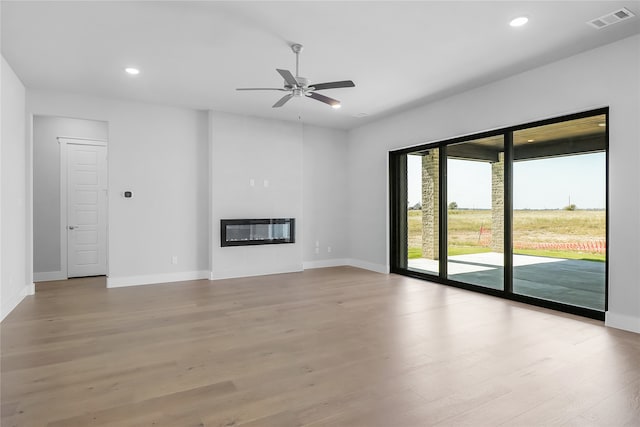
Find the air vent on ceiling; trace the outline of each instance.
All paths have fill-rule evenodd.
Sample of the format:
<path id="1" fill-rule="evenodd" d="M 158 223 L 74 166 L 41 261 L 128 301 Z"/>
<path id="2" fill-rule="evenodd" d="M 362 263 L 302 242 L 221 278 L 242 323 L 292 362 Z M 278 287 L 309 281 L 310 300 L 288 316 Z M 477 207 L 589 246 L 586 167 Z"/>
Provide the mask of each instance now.
<path id="1" fill-rule="evenodd" d="M 636 16 L 632 12 L 625 8 L 620 9 L 595 19 L 587 22 L 590 25 L 597 29 L 600 29 L 633 17 Z"/>

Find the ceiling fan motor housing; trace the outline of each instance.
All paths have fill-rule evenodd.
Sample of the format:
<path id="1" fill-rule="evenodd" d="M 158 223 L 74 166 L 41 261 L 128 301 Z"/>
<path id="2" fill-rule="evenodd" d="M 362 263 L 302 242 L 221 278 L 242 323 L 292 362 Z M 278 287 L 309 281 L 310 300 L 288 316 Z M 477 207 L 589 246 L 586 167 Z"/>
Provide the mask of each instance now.
<path id="1" fill-rule="evenodd" d="M 295 77 L 295 78 L 298 83 L 298 88 L 303 88 L 301 89 L 307 88 L 310 80 L 304 77 Z M 294 88 L 285 81 L 284 88 L 289 90 L 294 89 Z"/>

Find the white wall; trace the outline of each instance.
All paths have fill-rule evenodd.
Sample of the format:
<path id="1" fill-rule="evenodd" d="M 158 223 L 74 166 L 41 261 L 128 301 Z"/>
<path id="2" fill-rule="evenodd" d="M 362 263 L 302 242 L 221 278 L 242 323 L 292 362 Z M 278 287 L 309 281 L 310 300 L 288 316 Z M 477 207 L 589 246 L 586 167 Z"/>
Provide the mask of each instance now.
<path id="1" fill-rule="evenodd" d="M 193 110 L 59 93 L 27 90 L 27 112 L 32 115 L 70 117 L 109 122 L 108 170 L 109 174 L 109 210 L 108 257 L 109 271 L 108 286 L 112 287 L 208 277 L 208 145 L 207 113 Z M 134 194 L 133 199 L 124 199 L 120 193 L 130 189 Z M 178 264 L 172 264 L 172 256 L 178 256 Z"/>
<path id="2" fill-rule="evenodd" d="M 212 245 L 211 262 L 213 279 L 298 271 L 302 270 L 302 240 L 301 231 L 303 226 L 302 213 L 302 128 L 301 124 L 222 113 L 210 112 L 211 138 L 211 193 Z M 220 218 L 296 218 L 296 242 L 292 244 L 232 247 L 220 247 Z M 253 178 L 254 186 L 249 184 Z"/>
<path id="3" fill-rule="evenodd" d="M 304 226 L 303 257 L 305 269 L 310 268 L 349 264 L 349 250 L 347 230 L 348 211 L 347 184 L 347 133 L 344 131 L 305 125 L 303 129 L 303 210 Z"/>
<path id="4" fill-rule="evenodd" d="M 210 112 L 211 138 L 211 184 L 212 198 L 211 253 L 212 279 L 287 272 L 348 263 L 348 246 L 346 234 L 346 156 L 347 152 L 346 132 L 296 123 L 250 117 L 226 113 Z M 220 219 L 292 217 L 296 219 L 296 240 L 294 244 L 234 247 L 220 247 Z"/>
<path id="5" fill-rule="evenodd" d="M 610 105 L 610 166 L 609 170 L 610 224 L 610 260 L 608 325 L 640 332 L 640 227 L 640 193 L 637 184 L 640 180 L 639 168 L 640 114 L 640 36 L 636 36 L 562 60 L 498 82 L 414 109 L 351 131 L 349 135 L 350 230 L 351 256 L 363 262 L 381 268 L 388 268 L 388 150 L 544 119 Z M 359 206 L 367 206 L 368 216 L 359 215 Z"/>
<path id="6" fill-rule="evenodd" d="M 57 280 L 66 279 L 66 271 L 61 264 L 62 258 L 61 254 L 60 183 L 60 146 L 57 137 L 66 137 L 108 140 L 108 123 L 103 121 L 85 120 L 71 118 L 47 116 L 35 116 L 33 120 L 33 233 L 34 281 L 47 280 Z"/>
<path id="7" fill-rule="evenodd" d="M 221 113 L 206 114 L 189 110 L 67 94 L 28 90 L 27 95 L 27 110 L 34 118 L 35 219 L 36 235 L 39 235 L 42 204 L 55 204 L 53 210 L 58 211 L 59 188 L 58 147 L 50 143 L 57 135 L 104 139 L 108 121 L 109 159 L 109 286 L 116 286 L 160 282 L 200 277 L 232 277 L 302 270 L 304 260 L 306 268 L 345 264 L 348 256 L 348 241 L 346 233 L 346 132 L 293 123 Z M 291 245 L 220 248 L 219 219 L 239 217 L 295 217 L 297 221 L 297 242 Z M 51 231 L 45 246 L 38 249 L 48 251 L 38 262 L 38 271 L 48 273 L 60 267 L 59 241 Z M 123 190 L 133 190 L 134 198 L 126 201 L 120 195 Z M 59 220 L 57 213 L 48 227 L 54 227 Z M 178 265 L 170 264 L 173 255 L 178 256 Z M 315 241 L 322 245 L 315 254 Z M 249 186 L 249 179 L 254 179 L 255 185 Z M 42 242 L 37 236 L 36 246 Z"/>
<path id="8" fill-rule="evenodd" d="M 33 293 L 31 266 L 27 256 L 28 249 L 25 236 L 28 236 L 27 225 L 27 153 L 25 141 L 25 87 L 2 56 L 0 70 L 1 77 L 0 90 L 0 121 L 1 125 L 0 164 L 1 211 L 0 224 L 0 321 L 26 296 Z"/>

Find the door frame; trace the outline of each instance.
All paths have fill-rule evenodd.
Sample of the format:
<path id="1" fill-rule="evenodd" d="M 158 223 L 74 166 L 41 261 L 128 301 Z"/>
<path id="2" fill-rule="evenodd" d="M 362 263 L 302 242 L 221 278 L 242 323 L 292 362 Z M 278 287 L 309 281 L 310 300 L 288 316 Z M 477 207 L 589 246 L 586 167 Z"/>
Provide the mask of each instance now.
<path id="1" fill-rule="evenodd" d="M 105 147 L 107 156 L 106 164 L 107 186 L 106 209 L 106 277 L 109 273 L 109 185 L 109 171 L 108 162 L 109 158 L 108 145 L 106 140 L 60 136 L 57 139 L 60 149 L 60 248 L 60 262 L 61 272 L 65 279 L 68 279 L 68 241 L 67 220 L 68 208 L 67 204 L 68 200 L 68 153 L 67 149 L 68 145 L 84 145 L 101 146 Z"/>

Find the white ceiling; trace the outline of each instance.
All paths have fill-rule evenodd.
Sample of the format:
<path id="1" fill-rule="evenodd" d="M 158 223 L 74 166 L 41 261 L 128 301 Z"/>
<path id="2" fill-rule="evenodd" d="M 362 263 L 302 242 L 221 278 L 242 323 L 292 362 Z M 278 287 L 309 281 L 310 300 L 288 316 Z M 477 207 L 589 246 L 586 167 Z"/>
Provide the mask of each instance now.
<path id="1" fill-rule="evenodd" d="M 203 109 L 211 109 L 348 129 L 421 103 L 475 87 L 592 48 L 640 33 L 639 16 L 598 31 L 585 23 L 624 6 L 640 16 L 640 1 L 465 1 L 375 1 L 319 1 L 277 2 L 212 1 L 58 2 L 1 1 L 2 53 L 28 88 L 63 91 Z M 311 99 L 294 99 L 278 110 L 270 107 L 282 94 L 278 92 L 236 92 L 235 87 L 279 87 L 283 82 L 274 68 L 295 69 L 295 58 L 288 45 L 295 42 L 303 44 L 300 74 L 315 82 L 352 79 L 356 88 L 328 90 L 323 93 L 341 100 L 344 108 L 337 110 Z M 529 16 L 529 25 L 512 29 L 507 22 L 519 15 Z M 141 68 L 141 74 L 135 78 L 122 72 L 127 65 Z"/>

